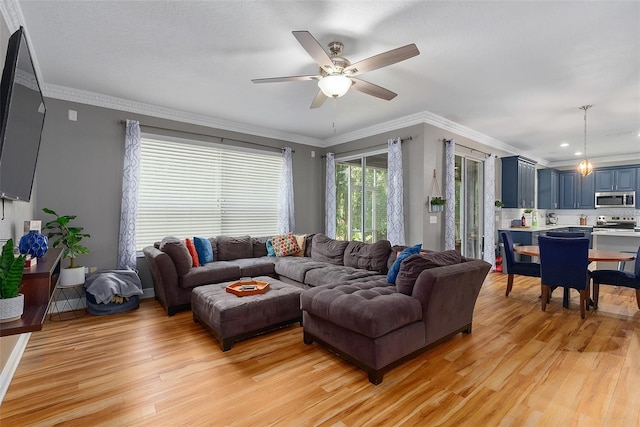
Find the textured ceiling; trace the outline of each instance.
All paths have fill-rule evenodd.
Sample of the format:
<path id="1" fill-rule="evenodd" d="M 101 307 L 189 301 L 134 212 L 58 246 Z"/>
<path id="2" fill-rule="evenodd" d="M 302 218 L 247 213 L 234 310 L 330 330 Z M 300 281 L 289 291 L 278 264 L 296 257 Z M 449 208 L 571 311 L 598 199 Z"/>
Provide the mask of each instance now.
<path id="1" fill-rule="evenodd" d="M 427 114 L 444 117 L 549 164 L 576 162 L 574 152 L 583 149 L 584 120 L 579 105 L 594 104 L 588 115 L 588 155 L 593 158 L 640 159 L 640 1 L 440 1 L 172 1 L 55 1 L 17 1 L 40 69 L 45 89 L 65 87 L 210 118 L 225 123 L 240 123 L 250 129 L 273 129 L 294 140 L 327 146 L 384 123 Z M 352 62 L 414 42 L 422 54 L 398 64 L 364 74 L 362 78 L 399 94 L 393 101 L 384 101 L 352 90 L 337 101 L 328 100 L 321 109 L 308 109 L 318 89 L 313 81 L 253 85 L 250 79 L 317 73 L 317 66 L 292 35 L 293 30 L 309 30 L 323 46 L 334 39 L 345 43 L 344 55 Z M 558 147 L 563 141 L 571 144 L 566 148 Z"/>

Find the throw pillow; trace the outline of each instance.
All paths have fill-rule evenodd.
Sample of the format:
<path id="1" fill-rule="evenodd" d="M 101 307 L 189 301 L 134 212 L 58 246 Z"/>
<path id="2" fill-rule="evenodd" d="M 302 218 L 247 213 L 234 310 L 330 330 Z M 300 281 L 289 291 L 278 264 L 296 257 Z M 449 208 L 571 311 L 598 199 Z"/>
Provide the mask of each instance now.
<path id="1" fill-rule="evenodd" d="M 306 254 L 305 253 L 306 235 L 294 235 L 295 238 L 298 245 L 300 249 L 292 255 L 298 257 L 302 257 Z"/>
<path id="2" fill-rule="evenodd" d="M 270 239 L 276 256 L 280 256 L 279 257 L 292 255 L 300 249 L 297 243 L 296 239 L 290 231 L 289 233 L 275 236 Z"/>
<path id="3" fill-rule="evenodd" d="M 194 237 L 193 240 L 200 264 L 203 265 L 214 261 L 212 246 L 210 240 L 206 238 L 198 237 Z"/>
<path id="4" fill-rule="evenodd" d="M 216 259 L 220 261 L 228 261 L 245 258 L 253 258 L 253 245 L 250 235 L 240 236 L 235 237 L 227 236 L 216 236 L 217 254 Z"/>
<path id="5" fill-rule="evenodd" d="M 402 262 L 396 280 L 396 287 L 399 292 L 407 295 L 411 295 L 416 281 L 421 272 L 427 269 L 458 264 L 463 261 L 461 256 L 456 250 L 449 250 L 440 252 L 435 251 L 426 253 L 420 253 L 415 255 L 411 255 Z"/>
<path id="6" fill-rule="evenodd" d="M 177 274 L 180 276 L 187 274 L 192 266 L 193 262 L 188 250 L 183 242 L 175 237 L 172 236 L 163 238 L 160 244 L 160 250 L 168 254 L 174 263 L 176 268 Z"/>
<path id="7" fill-rule="evenodd" d="M 387 282 L 392 284 L 396 284 L 396 280 L 402 261 L 403 261 L 410 256 L 419 253 L 421 249 L 421 244 L 418 244 L 411 247 L 404 249 L 398 256 L 389 270 L 387 277 Z"/>
<path id="8" fill-rule="evenodd" d="M 270 239 L 269 238 L 266 242 L 266 247 L 268 256 L 273 257 L 277 256 L 276 255 L 276 254 Z"/>
<path id="9" fill-rule="evenodd" d="M 185 238 L 185 244 L 192 258 L 192 267 L 196 267 L 200 266 L 198 255 L 194 244 L 192 240 L 188 238 Z"/>

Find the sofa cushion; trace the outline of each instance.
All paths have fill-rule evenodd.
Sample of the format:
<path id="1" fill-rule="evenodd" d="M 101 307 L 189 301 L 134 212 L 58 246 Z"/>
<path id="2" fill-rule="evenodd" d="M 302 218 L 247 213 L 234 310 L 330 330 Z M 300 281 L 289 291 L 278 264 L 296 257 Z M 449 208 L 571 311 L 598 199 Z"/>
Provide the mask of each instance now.
<path id="1" fill-rule="evenodd" d="M 344 254 L 345 250 L 349 243 L 348 241 L 343 241 L 332 239 L 325 235 L 318 232 L 313 238 L 312 243 L 311 258 L 316 261 L 322 261 L 337 265 L 343 265 Z"/>
<path id="2" fill-rule="evenodd" d="M 294 256 L 301 257 L 305 256 L 306 239 L 306 235 L 294 235 L 295 238 L 299 248 L 299 250 L 292 255 Z"/>
<path id="3" fill-rule="evenodd" d="M 422 319 L 422 307 L 419 300 L 397 292 L 393 286 L 377 286 L 376 282 L 365 281 L 348 284 L 335 284 L 309 289 L 301 294 L 301 308 L 311 314 L 344 328 L 371 338 L 377 338 L 402 327 Z"/>
<path id="4" fill-rule="evenodd" d="M 387 277 L 387 281 L 390 283 L 395 284 L 396 279 L 402 262 L 403 261 L 410 256 L 419 253 L 421 249 L 421 244 L 418 244 L 411 247 L 406 248 L 399 254 L 389 270 Z"/>
<path id="5" fill-rule="evenodd" d="M 175 265 L 178 276 L 184 276 L 192 267 L 193 261 L 186 246 L 178 237 L 169 236 L 162 239 L 160 246 L 160 250 L 168 254 Z"/>
<path id="6" fill-rule="evenodd" d="M 381 240 L 371 244 L 355 241 L 350 241 L 347 246 L 344 253 L 344 265 L 346 266 L 374 271 L 386 274 L 388 270 L 387 263 L 391 250 L 391 246 L 389 240 Z"/>
<path id="7" fill-rule="evenodd" d="M 253 254 L 253 258 L 257 258 L 265 256 L 269 256 L 268 255 L 266 243 L 269 237 L 252 237 Z"/>
<path id="8" fill-rule="evenodd" d="M 275 262 L 276 258 L 265 256 L 263 257 L 239 259 L 228 262 L 238 265 L 241 271 L 241 276 L 245 277 L 268 276 L 274 275 L 275 271 Z"/>
<path id="9" fill-rule="evenodd" d="M 463 261 L 461 256 L 456 250 L 449 250 L 440 252 L 434 251 L 412 255 L 406 258 L 401 264 L 396 280 L 396 289 L 403 294 L 412 295 L 414 285 L 418 277 L 423 270 L 444 266 L 458 264 Z"/>
<path id="10" fill-rule="evenodd" d="M 236 280 L 242 277 L 240 266 L 229 261 L 217 261 L 198 267 L 191 268 L 185 275 L 180 278 L 180 286 L 184 288 L 191 288 L 202 285 L 216 283 L 233 280 Z"/>
<path id="11" fill-rule="evenodd" d="M 289 256 L 294 254 L 300 249 L 296 240 L 292 232 L 288 233 L 274 236 L 269 239 L 272 245 L 275 252 L 275 255 L 279 257 L 284 256 Z"/>
<path id="12" fill-rule="evenodd" d="M 200 237 L 194 237 L 193 240 L 198 256 L 201 265 L 215 261 L 214 260 L 213 255 L 213 251 L 211 243 L 209 239 Z"/>
<path id="13" fill-rule="evenodd" d="M 374 271 L 367 270 L 344 266 L 326 265 L 325 267 L 309 270 L 304 277 L 304 284 L 312 286 L 321 286 L 334 283 L 347 282 L 351 282 L 373 278 L 385 279 L 386 283 L 386 276 Z"/>
<path id="14" fill-rule="evenodd" d="M 226 261 L 244 258 L 253 258 L 253 245 L 250 236 L 245 236 L 234 237 L 224 236 L 216 236 L 217 254 L 217 260 Z"/>
<path id="15" fill-rule="evenodd" d="M 300 283 L 304 283 L 307 272 L 314 269 L 324 267 L 328 264 L 327 263 L 315 261 L 310 258 L 304 257 L 284 257 L 278 259 L 275 268 L 275 272 L 279 275 L 291 279 Z"/>
<path id="16" fill-rule="evenodd" d="M 200 263 L 196 248 L 193 242 L 190 238 L 185 238 L 185 245 L 187 248 L 192 258 L 192 267 L 196 267 L 200 266 Z"/>

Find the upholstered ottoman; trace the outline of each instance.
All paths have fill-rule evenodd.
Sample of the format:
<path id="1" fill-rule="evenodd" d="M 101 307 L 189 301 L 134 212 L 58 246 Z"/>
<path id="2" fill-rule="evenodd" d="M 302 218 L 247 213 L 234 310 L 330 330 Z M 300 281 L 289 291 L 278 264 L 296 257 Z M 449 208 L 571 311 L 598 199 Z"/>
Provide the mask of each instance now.
<path id="1" fill-rule="evenodd" d="M 228 282 L 197 287 L 192 290 L 191 305 L 194 321 L 199 322 L 220 342 L 222 351 L 230 350 L 234 342 L 247 338 L 297 322 L 301 322 L 300 295 L 303 290 L 296 286 L 287 284 L 268 276 L 254 277 L 254 280 L 267 282 L 271 285 L 269 290 L 262 294 L 240 297 L 226 291 L 226 286 L 235 282 Z"/>

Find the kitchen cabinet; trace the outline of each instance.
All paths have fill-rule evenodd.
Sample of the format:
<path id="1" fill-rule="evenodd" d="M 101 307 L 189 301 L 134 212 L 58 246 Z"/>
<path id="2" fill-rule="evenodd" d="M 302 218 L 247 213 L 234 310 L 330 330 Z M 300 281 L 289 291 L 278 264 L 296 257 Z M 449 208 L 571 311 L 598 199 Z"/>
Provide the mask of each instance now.
<path id="1" fill-rule="evenodd" d="M 609 169 L 598 169 L 594 171 L 595 177 L 595 191 L 634 191 L 636 188 L 636 174 L 637 176 L 636 168 L 613 168 Z"/>
<path id="2" fill-rule="evenodd" d="M 557 209 L 559 206 L 559 174 L 557 170 L 553 169 L 538 169 L 538 192 L 537 209 Z"/>
<path id="3" fill-rule="evenodd" d="M 595 206 L 594 193 L 595 195 L 595 178 L 594 174 L 588 175 L 585 178 L 574 171 L 559 172 L 559 209 L 593 209 Z"/>
<path id="4" fill-rule="evenodd" d="M 638 197 L 639 194 L 640 196 L 640 167 L 638 168 L 636 168 L 636 190 L 635 188 L 636 194 L 636 208 L 639 209 L 640 209 L 640 200 Z"/>
<path id="5" fill-rule="evenodd" d="M 519 156 L 506 157 L 501 159 L 502 171 L 502 200 L 506 208 L 529 208 L 533 209 L 535 206 L 535 162 L 529 159 Z"/>

